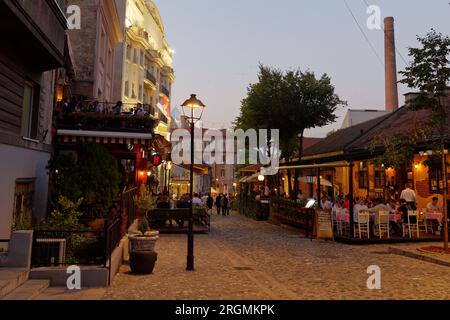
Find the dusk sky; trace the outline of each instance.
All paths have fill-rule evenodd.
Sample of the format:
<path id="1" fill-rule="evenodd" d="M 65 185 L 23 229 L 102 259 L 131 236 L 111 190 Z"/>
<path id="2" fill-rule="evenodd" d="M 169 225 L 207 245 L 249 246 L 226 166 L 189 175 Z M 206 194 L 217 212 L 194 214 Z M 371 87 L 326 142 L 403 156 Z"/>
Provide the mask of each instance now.
<path id="1" fill-rule="evenodd" d="M 224 1 L 212 0 L 155 0 L 163 19 L 168 42 L 175 51 L 174 66 L 177 79 L 173 87 L 172 106 L 178 106 L 194 92 L 207 106 L 204 115 L 204 125 L 210 127 L 228 127 L 239 113 L 241 100 L 246 96 L 247 85 L 256 81 L 258 62 L 283 69 L 296 68 L 314 71 L 318 77 L 324 72 L 330 75 L 340 97 L 348 102 L 348 107 L 340 109 L 337 113 L 340 117 L 334 125 L 309 131 L 308 136 L 323 136 L 329 131 L 340 127 L 347 108 L 358 109 L 384 109 L 384 67 L 370 47 L 347 9 L 343 0 L 281 0 L 277 1 L 257 0 Z M 445 34 L 450 34 L 450 6 L 448 0 L 383 0 L 346 0 L 379 56 L 384 61 L 383 30 L 369 30 L 365 24 L 368 18 L 366 1 L 369 5 L 378 5 L 381 9 L 382 19 L 387 16 L 394 16 L 396 25 L 396 43 L 398 51 L 408 61 L 408 46 L 417 46 L 416 35 L 424 35 L 432 28 Z M 398 54 L 397 67 L 399 71 L 406 67 L 402 59 Z M 408 89 L 400 85 L 400 105 L 404 102 L 403 95 Z"/>

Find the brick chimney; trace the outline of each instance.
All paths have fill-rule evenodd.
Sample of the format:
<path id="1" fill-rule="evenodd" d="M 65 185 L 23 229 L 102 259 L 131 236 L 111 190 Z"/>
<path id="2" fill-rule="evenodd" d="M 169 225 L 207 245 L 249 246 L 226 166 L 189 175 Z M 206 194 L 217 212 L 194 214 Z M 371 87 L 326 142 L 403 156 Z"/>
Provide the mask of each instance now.
<path id="1" fill-rule="evenodd" d="M 394 111 L 398 109 L 399 105 L 398 93 L 397 78 L 396 55 L 395 44 L 394 17 L 386 17 L 384 20 L 385 44 L 385 93 L 386 99 L 385 106 L 387 111 Z"/>

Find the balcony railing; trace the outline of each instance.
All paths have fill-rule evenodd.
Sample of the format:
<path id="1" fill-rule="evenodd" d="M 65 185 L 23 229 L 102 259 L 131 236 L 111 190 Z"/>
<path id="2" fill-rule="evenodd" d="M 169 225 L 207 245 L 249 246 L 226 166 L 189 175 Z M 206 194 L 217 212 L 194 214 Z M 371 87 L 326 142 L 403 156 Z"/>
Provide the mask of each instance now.
<path id="1" fill-rule="evenodd" d="M 156 85 L 156 78 L 148 69 L 146 72 L 146 79 L 148 80 L 155 85 Z"/>
<path id="2" fill-rule="evenodd" d="M 165 86 L 161 86 L 161 90 L 160 88 L 161 93 L 162 93 L 168 97 L 170 97 L 170 92 Z"/>
<path id="3" fill-rule="evenodd" d="M 74 130 L 97 131 L 129 132 L 152 133 L 158 122 L 148 116 L 140 116 L 129 114 L 118 115 L 98 113 L 72 113 L 66 115 L 57 121 L 57 125 L 58 129 Z"/>

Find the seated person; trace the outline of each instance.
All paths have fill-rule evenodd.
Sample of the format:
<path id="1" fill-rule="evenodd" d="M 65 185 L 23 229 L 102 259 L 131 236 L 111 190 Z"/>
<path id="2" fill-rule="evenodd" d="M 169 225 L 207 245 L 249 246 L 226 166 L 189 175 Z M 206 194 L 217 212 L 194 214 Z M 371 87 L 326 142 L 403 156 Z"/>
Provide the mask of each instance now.
<path id="1" fill-rule="evenodd" d="M 438 197 L 433 197 L 432 200 L 432 202 L 428 203 L 426 208 L 427 210 L 427 212 L 442 212 L 442 208 L 440 204 L 439 205 L 439 201 Z"/>
<path id="2" fill-rule="evenodd" d="M 179 200 L 177 204 L 177 208 L 190 208 L 190 201 L 189 196 L 183 195 L 180 200 Z"/>
<path id="3" fill-rule="evenodd" d="M 368 211 L 369 209 L 364 200 L 365 199 L 360 199 L 356 205 L 355 203 L 354 210 L 354 214 L 353 212 L 354 218 L 354 220 L 357 224 L 358 220 L 358 213 L 361 211 Z"/>
<path id="4" fill-rule="evenodd" d="M 170 209 L 171 207 L 170 202 L 170 198 L 165 194 L 161 194 L 158 196 L 157 203 L 157 208 L 162 209 Z"/>
<path id="5" fill-rule="evenodd" d="M 192 201 L 194 206 L 202 206 L 202 200 L 200 199 L 198 194 L 196 193 L 195 193 Z"/>

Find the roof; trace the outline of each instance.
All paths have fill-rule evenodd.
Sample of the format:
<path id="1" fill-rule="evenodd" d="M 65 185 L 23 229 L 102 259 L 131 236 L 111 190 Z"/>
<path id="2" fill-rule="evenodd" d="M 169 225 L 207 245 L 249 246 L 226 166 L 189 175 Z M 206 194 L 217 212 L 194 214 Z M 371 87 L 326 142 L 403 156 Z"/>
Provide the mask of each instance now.
<path id="1" fill-rule="evenodd" d="M 322 141 L 325 139 L 323 138 L 314 138 L 304 137 L 303 140 L 303 151 Z"/>
<path id="2" fill-rule="evenodd" d="M 342 125 L 342 129 L 357 125 L 364 122 L 369 121 L 387 114 L 391 112 L 386 110 L 370 109 L 349 109 L 343 121 Z"/>
<path id="3" fill-rule="evenodd" d="M 402 107 L 395 112 L 372 130 L 363 136 L 354 141 L 349 147 L 356 149 L 366 148 L 376 137 L 384 136 L 389 137 L 397 133 L 406 133 L 411 132 L 415 129 L 425 125 L 427 119 L 430 119 L 431 114 L 431 110 L 425 109 L 414 111 L 411 110 L 406 107 Z M 448 106 L 448 113 L 446 130 L 447 130 L 446 134 L 447 140 L 450 136 L 450 106 Z M 438 136 L 437 128 L 433 134 L 432 140 Z M 426 144 L 426 141 L 422 142 Z"/>
<path id="4" fill-rule="evenodd" d="M 378 118 L 367 121 L 351 127 L 339 130 L 307 149 L 303 153 L 303 157 L 315 155 L 326 154 L 335 152 L 344 151 L 350 144 L 370 130 L 376 126 L 392 114 L 388 114 Z"/>

